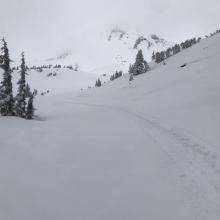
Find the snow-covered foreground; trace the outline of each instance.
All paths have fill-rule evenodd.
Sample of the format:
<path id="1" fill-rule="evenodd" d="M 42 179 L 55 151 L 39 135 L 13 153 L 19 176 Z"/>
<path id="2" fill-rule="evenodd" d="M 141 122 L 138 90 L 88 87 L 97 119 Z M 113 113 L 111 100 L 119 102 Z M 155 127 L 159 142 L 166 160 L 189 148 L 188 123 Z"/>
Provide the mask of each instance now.
<path id="1" fill-rule="evenodd" d="M 152 71 L 146 74 L 135 78 L 129 86 L 127 75 L 117 80 L 106 84 L 101 88 L 79 93 L 53 93 L 37 99 L 37 120 L 29 121 L 13 118 L 0 118 L 0 219 L 17 220 L 70 220 L 74 219 L 89 220 L 119 220 L 123 219 L 154 220 L 174 219 L 183 220 L 220 220 L 220 140 L 219 136 L 220 130 L 220 78 L 219 71 L 220 49 L 220 36 L 217 35 L 169 59 L 166 66 L 160 65 L 152 66 Z M 183 64 L 188 64 L 183 68 L 179 68 Z"/>

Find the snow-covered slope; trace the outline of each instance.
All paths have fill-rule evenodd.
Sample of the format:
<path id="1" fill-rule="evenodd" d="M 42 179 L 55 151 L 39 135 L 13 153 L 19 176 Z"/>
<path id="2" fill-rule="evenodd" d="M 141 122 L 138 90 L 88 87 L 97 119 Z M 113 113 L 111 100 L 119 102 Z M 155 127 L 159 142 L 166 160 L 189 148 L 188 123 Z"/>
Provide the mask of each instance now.
<path id="1" fill-rule="evenodd" d="M 82 89 L 86 89 L 95 85 L 95 81 L 100 77 L 101 78 L 103 82 L 109 80 L 109 77 L 105 76 L 101 76 L 98 74 L 93 73 L 93 74 L 81 71 L 77 71 L 71 70 L 67 68 L 63 68 L 57 69 L 52 68 L 50 69 L 45 69 L 41 72 L 34 70 L 30 70 L 28 71 L 27 80 L 33 89 L 37 89 L 39 94 L 45 92 L 49 89 L 49 93 L 63 93 L 80 91 Z M 16 90 L 17 86 L 16 83 L 18 82 L 20 75 L 19 71 L 14 70 L 16 71 L 13 72 L 14 91 L 16 94 Z"/>
<path id="2" fill-rule="evenodd" d="M 0 174 L 1 178 L 0 191 L 0 219 L 17 220 L 61 220 L 81 219 L 86 220 L 119 220 L 123 219 L 156 220 L 172 219 L 185 220 L 220 220 L 219 206 L 220 202 L 220 115 L 220 78 L 219 71 L 220 49 L 220 35 L 216 35 L 170 58 L 166 66 L 151 64 L 151 71 L 146 74 L 138 76 L 129 84 L 127 75 L 112 82 L 106 83 L 103 87 L 81 92 L 60 91 L 43 97 L 39 96 L 36 101 L 37 113 L 37 120 L 27 121 L 15 118 L 0 117 Z M 38 81 L 37 77 L 32 81 L 29 74 L 29 82 Z M 64 78 L 60 78 L 60 84 L 64 83 Z M 187 65 L 183 68 L 179 67 L 183 64 Z"/>
<path id="3" fill-rule="evenodd" d="M 103 83 L 107 82 L 112 74 L 120 70 L 124 71 L 124 73 L 128 72 L 129 65 L 134 62 L 137 53 L 139 49 L 142 49 L 146 60 L 150 61 L 153 51 L 162 51 L 173 44 L 155 35 L 150 35 L 145 37 L 136 31 L 130 32 L 129 33 L 119 29 L 113 29 L 113 30 L 103 33 L 97 36 L 98 40 L 93 41 L 93 39 L 91 39 L 81 45 L 79 51 L 68 50 L 58 55 L 57 57 L 48 59 L 44 61 L 28 61 L 27 64 L 30 67 L 34 66 L 51 65 L 55 66 L 57 64 L 61 65 L 61 68 L 43 69 L 43 72 L 39 72 L 35 70 L 30 70 L 28 73 L 28 80 L 32 85 L 32 87 L 37 89 L 40 93 L 48 90 L 54 93 L 61 92 L 65 92 L 83 89 L 94 86 L 96 80 L 100 78 Z M 79 71 L 70 70 L 62 67 L 70 65 L 74 66 L 79 64 Z M 13 77 L 15 85 L 19 77 L 19 72 L 15 70 L 13 74 Z M 12 62 L 12 66 L 17 67 L 21 61 Z"/>
<path id="4" fill-rule="evenodd" d="M 219 145 L 219 139 L 218 134 L 220 130 L 218 117 L 220 88 L 219 86 L 220 78 L 218 64 L 220 53 L 220 33 L 212 38 L 206 39 L 192 47 L 166 60 L 167 65 L 150 63 L 151 70 L 146 74 L 137 76 L 130 86 L 128 83 L 128 75 L 109 83 L 102 88 L 89 91 L 88 95 L 97 100 L 100 98 L 102 103 L 110 100 L 121 106 L 123 100 L 129 101 L 129 107 L 134 106 L 144 113 L 145 112 L 154 113 L 166 120 L 166 117 L 177 125 L 184 125 L 190 129 L 194 129 L 195 134 L 196 132 L 202 138 L 211 136 L 207 139 L 215 145 Z M 184 116 L 187 114 L 190 119 L 188 122 Z M 184 63 L 186 66 L 181 68 Z"/>
<path id="5" fill-rule="evenodd" d="M 117 28 L 106 32 L 100 33 L 94 36 L 90 35 L 86 37 L 82 37 L 82 41 L 78 47 L 69 45 L 69 49 L 54 57 L 47 60 L 43 61 L 32 62 L 33 65 L 52 64 L 73 65 L 79 65 L 80 70 L 88 72 L 96 73 L 105 74 L 111 73 L 117 70 L 127 71 L 130 63 L 133 61 L 137 53 L 138 49 L 142 49 L 144 53 L 145 57 L 148 62 L 151 61 L 151 58 L 153 51 L 159 51 L 164 50 L 174 44 L 153 34 L 149 34 L 146 36 L 136 31 L 125 31 Z"/>

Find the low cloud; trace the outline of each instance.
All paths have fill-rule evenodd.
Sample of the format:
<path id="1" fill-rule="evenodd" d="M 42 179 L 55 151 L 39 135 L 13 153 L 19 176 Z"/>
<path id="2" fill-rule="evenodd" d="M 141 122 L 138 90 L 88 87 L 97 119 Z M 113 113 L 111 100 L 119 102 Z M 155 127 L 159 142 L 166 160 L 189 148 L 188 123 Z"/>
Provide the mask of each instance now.
<path id="1" fill-rule="evenodd" d="M 31 58 L 42 58 L 49 57 L 53 54 L 65 50 L 69 47 L 77 47 L 84 36 L 85 40 L 93 37 L 98 32 L 104 31 L 116 26 L 126 29 L 136 29 L 144 33 L 156 33 L 172 41 L 179 41 L 188 37 L 203 35 L 208 32 L 213 31 L 220 26 L 220 16 L 219 11 L 220 5 L 219 0 L 202 1 L 200 0 L 157 0 L 79 0 L 37 0 L 9 0 L 5 1 L 1 0 L 0 5 L 0 25 L 1 29 L 0 36 L 5 36 L 9 42 L 11 48 L 14 54 L 18 55 L 23 49 Z"/>

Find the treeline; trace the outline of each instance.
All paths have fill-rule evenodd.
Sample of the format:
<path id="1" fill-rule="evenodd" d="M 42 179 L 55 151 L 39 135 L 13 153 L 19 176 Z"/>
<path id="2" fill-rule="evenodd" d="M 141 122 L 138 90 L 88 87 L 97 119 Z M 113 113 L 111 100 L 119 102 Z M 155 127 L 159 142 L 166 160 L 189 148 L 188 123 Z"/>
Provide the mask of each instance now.
<path id="1" fill-rule="evenodd" d="M 182 50 L 189 48 L 194 45 L 200 42 L 202 38 L 200 36 L 199 38 L 195 38 L 189 39 L 179 44 L 174 45 L 174 46 L 169 48 L 165 51 L 157 52 L 153 52 L 152 56 L 152 60 L 156 62 L 156 63 L 160 63 L 166 61 L 164 60 L 178 53 Z M 212 37 L 219 33 L 220 33 L 220 30 L 217 29 L 215 32 L 209 34 L 211 35 L 207 36 L 208 35 L 204 36 L 207 38 Z"/>
<path id="2" fill-rule="evenodd" d="M 119 78 L 122 77 L 123 73 L 122 71 L 116 71 L 115 74 L 111 75 L 110 77 L 110 81 L 114 81 L 114 80 Z"/>
<path id="3" fill-rule="evenodd" d="M 3 38 L 2 40 L 3 46 L 1 47 L 0 62 L 0 67 L 3 71 L 3 75 L 2 80 L 0 86 L 0 114 L 3 116 L 15 116 L 27 119 L 33 119 L 35 109 L 33 104 L 34 98 L 37 94 L 36 90 L 32 92 L 31 91 L 30 87 L 26 81 L 27 69 L 25 64 L 25 60 L 24 53 L 21 54 L 20 77 L 19 81 L 17 82 L 18 86 L 17 96 L 13 96 L 12 72 L 12 70 L 10 66 L 11 61 L 8 48 L 7 43 Z"/>
<path id="4" fill-rule="evenodd" d="M 122 77 L 123 73 L 122 71 L 116 71 L 115 74 L 111 75 L 110 77 L 110 81 L 113 81 L 121 77 Z M 102 85 L 102 83 L 99 77 L 97 81 L 96 79 L 95 86 L 96 87 L 101 87 Z M 90 86 L 87 88 L 92 88 Z M 106 76 L 106 74 L 103 75 Z"/>
<path id="5" fill-rule="evenodd" d="M 215 32 L 211 33 L 210 34 L 209 36 L 207 35 L 204 37 L 209 38 L 215 36 L 215 35 L 220 33 L 220 30 L 218 28 Z"/>
<path id="6" fill-rule="evenodd" d="M 182 50 L 186 49 L 200 42 L 201 38 L 195 39 L 197 38 L 194 38 L 187 40 L 181 43 L 182 44 L 177 44 L 172 47 L 169 48 L 165 51 L 157 52 L 153 52 L 152 56 L 152 60 L 156 62 L 156 63 L 160 63 L 165 61 L 164 60 L 178 53 Z"/>
<path id="7" fill-rule="evenodd" d="M 44 69 L 57 69 L 66 68 L 71 70 L 78 71 L 79 66 L 77 65 L 74 66 L 74 67 L 71 65 L 65 65 L 67 66 L 63 65 L 63 66 L 59 64 L 52 65 L 50 64 L 51 65 L 47 65 L 35 66 L 35 65 L 30 67 L 26 66 L 26 69 L 29 70 L 35 70 L 39 72 L 43 72 Z M 19 67 L 13 67 L 12 70 L 18 70 L 21 68 Z"/>

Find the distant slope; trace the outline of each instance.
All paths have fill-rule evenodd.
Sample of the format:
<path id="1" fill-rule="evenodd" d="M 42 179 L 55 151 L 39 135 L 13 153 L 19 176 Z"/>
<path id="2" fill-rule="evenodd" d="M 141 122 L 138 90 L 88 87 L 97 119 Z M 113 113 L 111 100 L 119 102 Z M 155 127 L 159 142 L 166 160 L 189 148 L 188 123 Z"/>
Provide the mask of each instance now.
<path id="1" fill-rule="evenodd" d="M 50 93 L 61 93 L 74 92 L 78 91 L 82 89 L 86 89 L 90 86 L 94 86 L 95 85 L 95 81 L 99 78 L 101 78 L 102 82 L 107 81 L 109 77 L 100 76 L 96 74 L 87 73 L 82 71 L 76 71 L 65 68 L 56 69 L 52 68 L 53 69 L 45 69 L 41 72 L 35 71 L 37 70 L 29 70 L 28 73 L 27 77 L 27 81 L 31 86 L 31 88 L 39 90 L 38 91 L 39 95 L 42 93 L 47 92 L 48 89 Z M 16 92 L 17 83 L 19 79 L 20 75 L 19 71 L 13 71 L 14 92 Z M 0 73 L 2 72 L 0 69 Z"/>
<path id="2" fill-rule="evenodd" d="M 101 33 L 96 36 L 91 35 L 85 38 L 82 38 L 82 43 L 77 47 L 73 47 L 76 49 L 71 49 L 73 46 L 70 45 L 69 49 L 54 57 L 44 61 L 33 62 L 33 65 L 51 64 L 74 65 L 79 65 L 80 70 L 88 72 L 104 74 L 112 73 L 116 70 L 120 70 L 127 71 L 130 63 L 133 62 L 138 50 L 141 49 L 143 50 L 145 58 L 148 62 L 151 61 L 152 52 L 164 50 L 174 44 L 153 34 L 150 34 L 146 36 L 136 31 L 131 31 L 127 32 L 123 30 L 119 29 L 112 29 L 112 30 Z"/>

